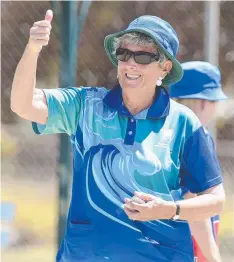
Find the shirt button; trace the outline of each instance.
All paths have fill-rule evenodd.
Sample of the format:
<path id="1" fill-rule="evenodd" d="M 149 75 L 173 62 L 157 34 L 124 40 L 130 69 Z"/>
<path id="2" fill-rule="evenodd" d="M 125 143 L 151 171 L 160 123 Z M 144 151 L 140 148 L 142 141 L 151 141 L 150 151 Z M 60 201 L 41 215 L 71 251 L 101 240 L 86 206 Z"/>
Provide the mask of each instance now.
<path id="1" fill-rule="evenodd" d="M 133 119 L 131 119 L 132 124 L 135 120 Z"/>
<path id="2" fill-rule="evenodd" d="M 134 133 L 131 131 L 129 131 L 128 134 L 131 135 Z"/>

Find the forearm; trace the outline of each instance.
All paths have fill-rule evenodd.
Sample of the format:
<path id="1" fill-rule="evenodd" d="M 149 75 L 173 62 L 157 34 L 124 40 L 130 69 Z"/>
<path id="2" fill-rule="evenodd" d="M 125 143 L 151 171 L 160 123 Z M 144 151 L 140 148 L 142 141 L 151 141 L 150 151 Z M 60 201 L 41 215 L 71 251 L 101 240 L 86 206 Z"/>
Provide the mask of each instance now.
<path id="1" fill-rule="evenodd" d="M 36 77 L 37 63 L 39 52 L 35 51 L 31 48 L 27 46 L 21 59 L 17 67 L 14 78 L 12 86 L 11 97 L 11 109 L 15 112 L 19 114 L 32 106 L 33 95 L 36 83 Z"/>
<path id="2" fill-rule="evenodd" d="M 203 254 L 209 262 L 220 262 L 221 260 L 218 247 L 216 243 L 215 239 L 213 235 L 212 226 L 210 218 L 202 221 L 194 221 L 189 223 L 191 233 L 195 239 L 201 250 Z"/>
<path id="3" fill-rule="evenodd" d="M 195 221 L 204 220 L 211 217 L 221 213 L 222 211 L 225 198 L 224 195 L 217 195 L 209 193 L 206 193 L 192 198 L 180 201 L 179 200 L 180 208 L 180 219 L 190 221 Z"/>

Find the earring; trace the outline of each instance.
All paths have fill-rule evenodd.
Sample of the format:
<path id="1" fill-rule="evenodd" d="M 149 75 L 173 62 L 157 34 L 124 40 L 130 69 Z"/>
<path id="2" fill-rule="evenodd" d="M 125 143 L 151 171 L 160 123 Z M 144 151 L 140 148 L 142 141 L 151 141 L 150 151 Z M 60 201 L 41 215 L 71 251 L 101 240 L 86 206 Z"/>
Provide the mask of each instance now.
<path id="1" fill-rule="evenodd" d="M 159 78 L 156 82 L 157 87 L 158 86 L 161 86 L 162 84 L 162 79 L 164 78 L 160 77 Z"/>

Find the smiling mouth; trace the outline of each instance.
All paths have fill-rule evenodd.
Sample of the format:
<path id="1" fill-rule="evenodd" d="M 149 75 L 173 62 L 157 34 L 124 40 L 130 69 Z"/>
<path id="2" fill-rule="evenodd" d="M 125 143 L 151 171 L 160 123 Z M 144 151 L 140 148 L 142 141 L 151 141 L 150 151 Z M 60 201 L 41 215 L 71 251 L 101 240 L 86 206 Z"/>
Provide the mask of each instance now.
<path id="1" fill-rule="evenodd" d="M 126 78 L 130 80 L 136 80 L 140 78 L 141 76 L 142 75 L 129 74 L 125 73 Z"/>

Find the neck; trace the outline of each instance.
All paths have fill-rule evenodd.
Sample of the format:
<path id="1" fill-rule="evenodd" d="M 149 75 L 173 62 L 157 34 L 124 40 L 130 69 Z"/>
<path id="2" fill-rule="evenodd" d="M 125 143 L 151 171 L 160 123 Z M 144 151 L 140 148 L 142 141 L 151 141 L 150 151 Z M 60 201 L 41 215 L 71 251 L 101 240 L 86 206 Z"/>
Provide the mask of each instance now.
<path id="1" fill-rule="evenodd" d="M 136 115 L 137 114 L 143 110 L 151 106 L 154 101 L 155 97 L 156 90 L 155 89 L 150 93 L 151 92 L 147 92 L 147 96 L 145 92 L 141 94 L 134 92 L 134 89 L 131 93 L 123 90 L 123 91 L 122 95 L 124 104 L 128 110 L 132 115 Z"/>

